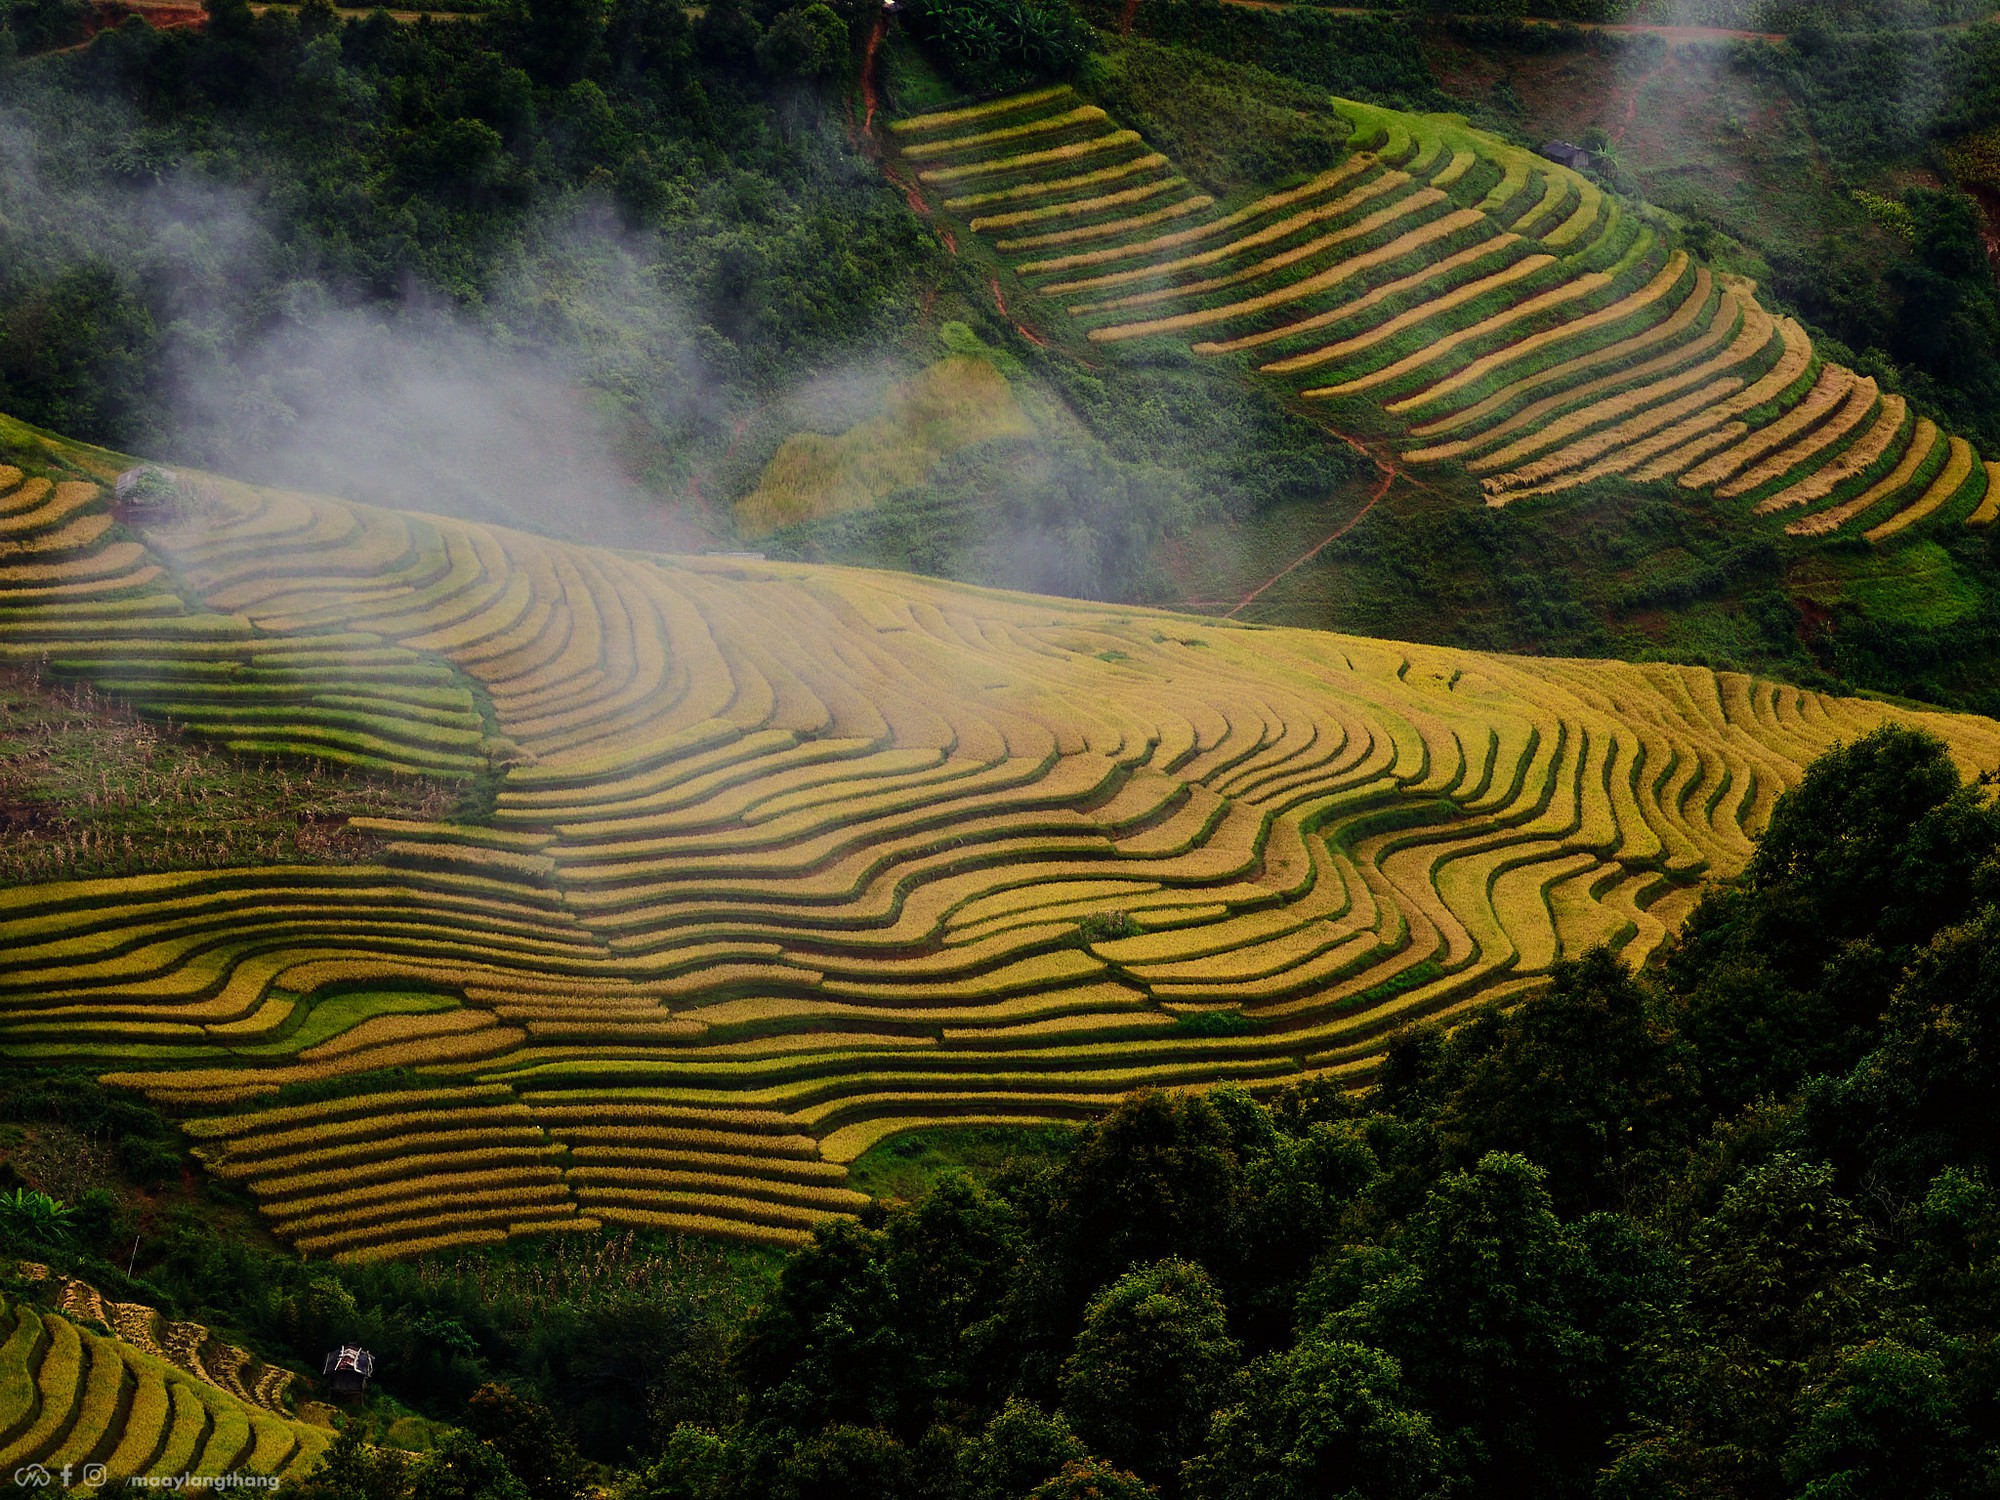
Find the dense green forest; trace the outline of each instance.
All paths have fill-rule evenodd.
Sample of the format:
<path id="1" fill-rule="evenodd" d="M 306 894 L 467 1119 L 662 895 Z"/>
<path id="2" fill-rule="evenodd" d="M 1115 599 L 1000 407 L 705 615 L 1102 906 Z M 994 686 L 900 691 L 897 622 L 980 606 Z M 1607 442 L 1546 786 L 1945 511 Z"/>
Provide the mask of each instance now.
<path id="1" fill-rule="evenodd" d="M 341 21 L 326 4 L 253 16 L 245 4 L 218 6 L 206 28 L 159 32 L 132 22 L 77 54 L 7 68 L 7 216 L 0 243 L 0 405 L 49 428 L 193 463 L 278 457 L 329 404 L 355 403 L 320 442 L 386 417 L 413 391 L 440 428 L 469 417 L 511 418 L 511 446 L 564 444 L 588 480 L 672 486 L 692 444 L 726 431 L 733 401 L 817 357 L 877 335 L 905 311 L 914 277 L 936 249 L 852 146 L 822 79 L 847 68 L 850 22 L 821 5 L 783 11 L 717 4 L 692 23 L 679 5 L 637 0 L 609 9 L 585 1 L 496 12 L 483 22 Z M 436 474 L 369 473 L 385 496 L 454 505 L 461 495 L 426 493 Z M 487 374 L 530 388 L 518 405 L 483 414 L 466 371 Z M 561 404 L 537 421 L 544 391 L 578 387 L 575 430 L 563 430 Z M 619 462 L 592 459 L 608 437 Z"/>
<path id="2" fill-rule="evenodd" d="M 323 1500 L 569 1500 L 604 1482 L 629 1500 L 1140 1497 L 1722 1496 L 1956 1499 L 2000 1493 L 2000 1210 L 1992 1120 L 2000 1104 L 2000 815 L 1926 735 L 1889 728 L 1827 755 L 1783 798 L 1745 876 L 1710 893 L 1660 969 L 1636 976 L 1601 949 L 1569 965 L 1534 999 L 1397 1036 L 1371 1089 L 1136 1096 L 1103 1121 L 1014 1156 L 987 1143 L 978 1173 L 946 1170 L 785 1261 L 628 1237 L 413 1264 L 308 1265 L 259 1244 L 224 1189 L 152 1214 L 138 1243 L 131 1206 L 100 1186 L 52 1216 L 0 1199 L 6 1246 L 305 1360 L 343 1338 L 370 1344 L 393 1400 L 455 1424 L 416 1457 L 361 1446 L 365 1412 L 308 1488 Z M 0 1101 L 15 1133 L 59 1127 L 115 1146 L 114 1177 L 170 1185 L 183 1171 L 179 1140 L 157 1116 L 78 1079 L 14 1080 Z"/>

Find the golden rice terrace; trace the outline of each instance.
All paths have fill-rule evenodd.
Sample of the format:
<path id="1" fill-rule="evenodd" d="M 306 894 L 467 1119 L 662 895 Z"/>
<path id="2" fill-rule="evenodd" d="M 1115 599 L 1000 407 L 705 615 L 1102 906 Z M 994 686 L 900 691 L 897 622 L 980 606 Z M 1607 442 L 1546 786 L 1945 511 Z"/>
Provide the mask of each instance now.
<path id="1" fill-rule="evenodd" d="M 796 1242 L 817 1219 L 859 1206 L 843 1165 L 890 1132 L 926 1123 L 1087 1117 L 1135 1088 L 1365 1077 L 1390 1027 L 1531 986 L 1560 957 L 1602 942 L 1642 955 L 1684 917 L 1703 877 L 1739 869 L 1776 796 L 1827 746 L 1893 719 L 1940 733 L 1968 770 L 2000 765 L 2000 724 L 1842 699 L 1689 667 L 1519 659 L 1022 596 L 865 571 L 590 550 L 495 528 L 208 480 L 177 510 L 118 506 L 106 484 L 124 462 L 86 450 L 45 450 L 43 472 L 0 471 L 0 658 L 96 687 L 216 744 L 439 777 L 481 772 L 498 781 L 492 812 L 475 823 L 356 818 L 380 849 L 366 864 L 262 865 L 17 886 L 0 893 L 0 1043 L 10 1059 L 85 1064 L 181 1113 L 215 1174 L 247 1185 L 275 1229 L 309 1255 L 395 1254 L 613 1222 Z M 61 1329 L 27 1338 L 35 1361 L 79 1358 Z M 294 1440 L 230 1413 L 271 1456 Z M 148 1422 L 197 1420 L 150 1395 Z"/>
<path id="2" fill-rule="evenodd" d="M 1465 126 L 1457 117 L 1413 115 L 1330 99 L 1353 128 L 1348 159 L 1310 180 L 1239 204 L 1220 203 L 1184 178 L 1168 158 L 1063 87 L 894 123 L 895 154 L 935 206 L 979 236 L 1017 286 L 1091 345 L 1145 355 L 1166 348 L 1231 361 L 1319 411 L 1363 401 L 1398 424 L 1402 460 L 1420 470 L 1461 464 L 1493 506 L 1611 479 L 1705 488 L 1796 535 L 1854 534 L 1878 543 L 1920 524 L 1985 524 L 2000 516 L 2000 468 L 1866 377 L 1819 357 L 1802 327 L 1761 307 L 1752 282 L 1703 267 L 1591 178 Z"/>
<path id="3" fill-rule="evenodd" d="M 136 1476 L 178 1477 L 183 1485 L 227 1482 L 221 1476 L 267 1476 L 281 1484 L 310 1470 L 331 1441 L 331 1430 L 293 1417 L 284 1404 L 292 1373 L 264 1365 L 245 1350 L 216 1340 L 201 1324 L 166 1320 L 147 1305 L 109 1301 L 87 1283 L 65 1279 L 60 1286 L 60 1311 L 38 1312 L 26 1303 L 0 1298 L 0 1460 L 10 1471 L 35 1463 L 58 1474 L 80 1469 L 83 1494 L 103 1493 Z M 45 1267 L 21 1265 L 29 1279 L 48 1279 Z"/>

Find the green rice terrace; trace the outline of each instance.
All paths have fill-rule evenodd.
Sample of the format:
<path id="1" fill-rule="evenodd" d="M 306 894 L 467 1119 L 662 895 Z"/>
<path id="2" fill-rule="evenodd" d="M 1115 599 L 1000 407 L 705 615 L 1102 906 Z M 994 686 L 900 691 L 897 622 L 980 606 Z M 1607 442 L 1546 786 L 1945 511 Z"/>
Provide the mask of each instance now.
<path id="1" fill-rule="evenodd" d="M 0 473 L 0 659 L 91 689 L 219 747 L 465 786 L 455 813 L 351 816 L 363 857 L 15 883 L 0 894 L 0 1038 L 9 1059 L 88 1066 L 177 1113 L 215 1176 L 246 1185 L 273 1228 L 308 1256 L 389 1256 L 614 1223 L 797 1244 L 817 1221 L 862 1207 L 845 1166 L 890 1133 L 937 1124 L 1088 1118 L 1137 1088 L 1365 1079 L 1395 1025 L 1531 989 L 1557 959 L 1605 942 L 1638 959 L 1683 920 L 1706 877 L 1739 870 L 1775 799 L 1822 750 L 1892 721 L 1935 731 L 1968 773 L 2000 764 L 2000 725 L 1676 666 L 1513 658 L 1017 595 L 864 570 L 591 549 L 486 526 L 157 470 L 11 428 L 14 464 Z M 59 1329 L 35 1349 L 75 1363 Z"/>
<path id="2" fill-rule="evenodd" d="M 2000 512 L 2000 466 L 1848 367 L 1818 357 L 1803 327 L 1762 307 L 1753 282 L 1711 269 L 1672 246 L 1659 216 L 1603 190 L 1593 179 L 1443 115 L 1417 115 L 1332 99 L 1353 130 L 1347 160 L 1299 185 L 1226 203 L 1199 189 L 1165 155 L 1063 86 L 893 122 L 893 171 L 997 258 L 1012 292 L 1002 305 L 1102 358 L 1180 353 L 1227 362 L 1323 415 L 1330 427 L 1386 437 L 1415 476 L 1503 505 L 1611 478 L 1703 489 L 1796 537 L 1855 536 L 1876 544 L 1916 526 L 1988 525 Z"/>

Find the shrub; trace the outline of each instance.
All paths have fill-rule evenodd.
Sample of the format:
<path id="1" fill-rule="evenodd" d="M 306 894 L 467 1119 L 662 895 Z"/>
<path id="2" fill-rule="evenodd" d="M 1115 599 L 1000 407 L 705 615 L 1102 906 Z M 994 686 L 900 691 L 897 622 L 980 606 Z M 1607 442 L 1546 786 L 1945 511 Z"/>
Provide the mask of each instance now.
<path id="1" fill-rule="evenodd" d="M 11 33 L 21 54 L 30 54 L 72 45 L 82 39 L 91 8 L 82 0 L 0 0 L 0 32 Z"/>
<path id="2" fill-rule="evenodd" d="M 1078 72 L 1089 53 L 1089 31 L 1082 21 L 1060 0 L 913 0 L 907 11 L 913 30 L 935 50 L 948 70 L 962 85 L 980 92 L 999 92 L 1041 77 L 1067 78 Z"/>
<path id="3" fill-rule="evenodd" d="M 1180 1016 L 1174 1025 L 1176 1034 L 1192 1037 L 1213 1038 L 1238 1036 L 1254 1033 L 1258 1027 L 1251 1018 L 1236 1010 L 1213 1010 L 1193 1012 Z"/>
<path id="4" fill-rule="evenodd" d="M 0 1194 L 0 1232 L 12 1240 L 32 1246 L 52 1246 L 68 1239 L 75 1222 L 75 1210 L 44 1192 L 17 1187 L 10 1193 Z"/>
<path id="5" fill-rule="evenodd" d="M 819 81 L 838 74 L 849 57 L 849 25 L 827 5 L 816 3 L 780 14 L 755 48 L 758 61 L 765 70 L 777 77 Z"/>
<path id="6" fill-rule="evenodd" d="M 1086 942 L 1092 943 L 1134 936 L 1141 930 L 1130 914 L 1120 911 L 1107 911 L 1089 914 L 1079 925 L 1079 933 Z"/>
<path id="7" fill-rule="evenodd" d="M 1221 1298 L 1205 1269 L 1186 1260 L 1167 1260 L 1132 1270 L 1093 1299 L 1062 1379 L 1064 1408 L 1086 1442 L 1153 1479 L 1174 1475 L 1180 1461 L 1199 1450 L 1209 1414 L 1239 1358 L 1238 1345 L 1230 1338 Z"/>

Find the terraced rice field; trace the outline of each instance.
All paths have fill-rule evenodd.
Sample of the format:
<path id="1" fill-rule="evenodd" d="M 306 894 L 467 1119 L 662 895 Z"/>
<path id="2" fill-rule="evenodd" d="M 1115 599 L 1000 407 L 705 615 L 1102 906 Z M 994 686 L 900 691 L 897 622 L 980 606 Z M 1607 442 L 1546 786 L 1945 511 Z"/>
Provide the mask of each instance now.
<path id="1" fill-rule="evenodd" d="M 243 1402 L 284 1418 L 290 1415 L 288 1397 L 294 1378 L 293 1371 L 267 1365 L 243 1348 L 215 1337 L 206 1326 L 188 1321 L 167 1319 L 151 1306 L 108 1299 L 87 1282 L 64 1277 L 59 1282 L 58 1309 L 75 1323 L 107 1327 L 122 1341 L 196 1379 Z"/>
<path id="2" fill-rule="evenodd" d="M 1309 181 L 1237 203 L 1214 202 L 1140 137 L 1062 88 L 962 111 L 906 118 L 890 126 L 892 145 L 938 211 L 961 218 L 1042 306 L 1090 343 L 1143 356 L 1168 344 L 1239 364 L 1309 405 L 1364 401 L 1400 420 L 1410 465 L 1462 464 L 1495 507 L 1613 477 L 1710 489 L 1809 537 L 1849 527 L 1878 542 L 1920 523 L 1988 521 L 1989 466 L 1955 437 L 1949 487 L 1921 461 L 1934 428 L 1909 419 L 1903 400 L 1817 355 L 1802 328 L 1761 308 L 1753 283 L 1712 272 L 1670 245 L 1646 214 L 1577 173 L 1443 116 L 1409 115 L 1333 98 L 1328 104 L 1353 126 L 1349 159 Z"/>
<path id="3" fill-rule="evenodd" d="M 244 1399 L 208 1378 L 193 1376 L 159 1351 L 95 1329 L 83 1320 L 0 1299 L 0 1459 L 9 1474 L 35 1462 L 56 1473 L 101 1464 L 104 1478 L 71 1486 L 86 1493 L 103 1493 L 136 1476 L 300 1475 L 314 1466 L 333 1434 Z"/>
<path id="4" fill-rule="evenodd" d="M 0 595 L 0 652 L 159 701 L 209 663 L 311 662 L 358 694 L 382 679 L 475 687 L 489 753 L 507 755 L 492 816 L 477 824 L 368 820 L 382 857 L 366 865 L 176 871 L 0 890 L 0 1048 L 13 1059 L 84 1061 L 180 1113 L 215 1173 L 247 1186 L 277 1231 L 314 1256 L 381 1256 L 617 1222 L 796 1243 L 815 1221 L 859 1206 L 843 1165 L 890 1132 L 930 1122 L 1086 1118 L 1135 1088 L 1365 1078 L 1391 1027 L 1531 987 L 1557 958 L 1603 941 L 1643 955 L 1689 910 L 1703 876 L 1738 869 L 1774 799 L 1822 749 L 1892 719 L 1930 726 L 1971 770 L 2000 764 L 2000 724 L 1843 700 L 1689 667 L 1525 660 L 986 591 L 895 575 L 774 563 L 609 553 L 484 526 L 225 485 L 199 524 L 105 526 L 63 556 L 104 589 Z M 276 691 L 239 700 L 269 718 L 255 742 L 326 748 L 304 700 Z M 9 508 L 25 531 L 49 512 L 110 520 L 103 493 L 70 477 Z M 446 752 L 413 703 L 369 732 L 417 767 Z M 1218 1008 L 1249 1023 L 1220 1037 L 1183 1018 Z M 184 719 L 234 743 L 234 720 Z"/>

